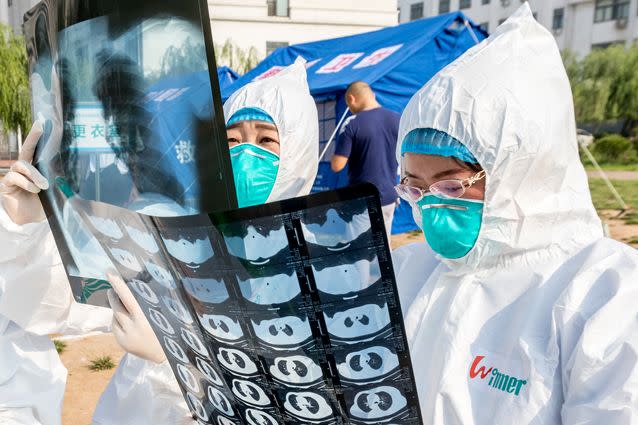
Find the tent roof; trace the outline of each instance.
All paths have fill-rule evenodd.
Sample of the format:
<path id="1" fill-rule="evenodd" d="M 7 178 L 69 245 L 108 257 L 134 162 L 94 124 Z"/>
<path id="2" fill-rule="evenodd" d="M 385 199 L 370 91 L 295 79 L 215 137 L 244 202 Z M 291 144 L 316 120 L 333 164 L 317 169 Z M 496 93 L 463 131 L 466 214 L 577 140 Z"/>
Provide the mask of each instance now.
<path id="1" fill-rule="evenodd" d="M 460 12 L 451 13 L 356 35 L 294 45 L 278 49 L 257 66 L 223 91 L 222 96 L 227 99 L 233 91 L 254 80 L 264 78 L 277 72 L 282 68 L 292 63 L 300 55 L 308 61 L 308 80 L 313 95 L 332 93 L 345 90 L 351 82 L 361 80 L 372 84 L 413 58 L 415 54 L 433 43 L 443 33 L 468 31 L 464 23 L 468 23 L 479 40 L 486 38 L 486 33 Z"/>
<path id="2" fill-rule="evenodd" d="M 226 66 L 222 66 L 217 68 L 217 72 L 220 88 L 223 89 L 228 86 L 235 82 L 240 77 L 235 71 L 230 68 Z"/>

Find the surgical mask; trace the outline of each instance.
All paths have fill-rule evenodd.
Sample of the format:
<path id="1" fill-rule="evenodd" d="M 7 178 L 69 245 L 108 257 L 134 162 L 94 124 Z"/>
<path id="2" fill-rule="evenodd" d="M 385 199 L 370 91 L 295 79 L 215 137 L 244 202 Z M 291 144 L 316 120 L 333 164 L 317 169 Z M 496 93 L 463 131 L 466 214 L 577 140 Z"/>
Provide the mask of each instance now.
<path id="1" fill-rule="evenodd" d="M 230 148 L 230 152 L 233 172 L 239 208 L 257 205 L 265 204 L 272 191 L 279 171 L 279 156 L 256 145 L 248 143 L 242 143 Z"/>
<path id="2" fill-rule="evenodd" d="M 433 195 L 427 195 L 416 203 L 421 214 L 422 229 L 428 243 L 433 250 L 445 258 L 454 259 L 465 257 L 474 246 L 478 237 L 482 222 L 483 201 L 464 199 L 450 199 L 440 198 Z"/>

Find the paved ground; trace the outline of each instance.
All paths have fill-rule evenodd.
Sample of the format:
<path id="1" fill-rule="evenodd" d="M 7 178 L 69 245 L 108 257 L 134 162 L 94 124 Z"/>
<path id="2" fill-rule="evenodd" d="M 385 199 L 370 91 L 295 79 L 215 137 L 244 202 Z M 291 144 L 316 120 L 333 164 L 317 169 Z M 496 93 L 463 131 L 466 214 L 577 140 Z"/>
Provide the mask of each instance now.
<path id="1" fill-rule="evenodd" d="M 103 356 L 110 356 L 113 362 L 118 364 L 123 354 L 112 334 L 104 334 L 66 342 L 67 346 L 61 357 L 62 361 L 68 370 L 68 376 L 63 410 L 62 425 L 90 425 L 94 409 L 100 396 L 114 373 L 115 369 L 104 371 L 91 371 L 88 367 L 91 361 Z"/>

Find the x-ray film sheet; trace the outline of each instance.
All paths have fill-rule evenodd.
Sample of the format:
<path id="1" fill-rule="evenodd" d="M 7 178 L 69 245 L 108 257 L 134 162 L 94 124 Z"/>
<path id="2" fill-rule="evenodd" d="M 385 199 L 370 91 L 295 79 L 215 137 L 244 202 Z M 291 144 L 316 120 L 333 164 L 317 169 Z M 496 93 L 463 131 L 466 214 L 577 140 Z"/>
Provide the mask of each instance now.
<path id="1" fill-rule="evenodd" d="M 106 255 L 67 200 L 76 196 L 154 215 L 184 215 L 228 209 L 236 206 L 221 100 L 216 75 L 207 4 L 202 0 L 82 0 L 43 0 L 25 15 L 24 28 L 28 54 L 33 117 L 43 121 L 44 132 L 37 147 L 34 163 L 50 183 L 50 189 L 41 193 L 41 197 L 76 300 L 98 305 L 108 305 L 104 291 L 109 286 L 103 273 Z"/>
<path id="2" fill-rule="evenodd" d="M 185 217 L 165 218 L 149 217 L 101 203 L 74 199 L 76 206 L 135 295 L 158 336 L 194 416 L 203 424 L 421 424 L 420 411 L 381 209 L 374 187 L 364 185 L 225 213 Z"/>

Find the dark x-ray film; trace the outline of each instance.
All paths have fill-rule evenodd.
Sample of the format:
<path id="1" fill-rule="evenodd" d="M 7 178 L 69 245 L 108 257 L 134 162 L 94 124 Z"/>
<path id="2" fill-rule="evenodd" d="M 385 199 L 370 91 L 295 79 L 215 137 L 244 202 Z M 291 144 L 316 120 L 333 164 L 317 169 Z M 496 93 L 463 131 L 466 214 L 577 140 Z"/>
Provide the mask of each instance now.
<path id="1" fill-rule="evenodd" d="M 34 163 L 52 185 L 41 197 L 77 301 L 101 305 L 106 304 L 103 264 L 107 257 L 68 201 L 75 198 L 101 202 L 156 216 L 196 214 L 235 208 L 236 201 L 213 51 L 207 2 L 199 0 L 43 0 L 25 15 L 24 30 L 28 49 L 33 117 L 44 121 L 45 132 L 38 145 Z"/>
<path id="2" fill-rule="evenodd" d="M 419 405 L 378 193 L 372 185 L 365 185 L 223 213 L 186 217 L 164 218 L 149 217 L 105 204 L 78 200 L 73 201 L 141 305 L 163 347 L 194 417 L 202 424 L 421 424 Z"/>

